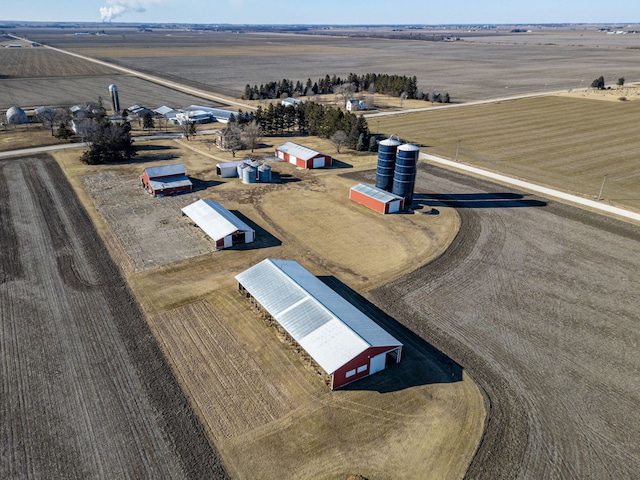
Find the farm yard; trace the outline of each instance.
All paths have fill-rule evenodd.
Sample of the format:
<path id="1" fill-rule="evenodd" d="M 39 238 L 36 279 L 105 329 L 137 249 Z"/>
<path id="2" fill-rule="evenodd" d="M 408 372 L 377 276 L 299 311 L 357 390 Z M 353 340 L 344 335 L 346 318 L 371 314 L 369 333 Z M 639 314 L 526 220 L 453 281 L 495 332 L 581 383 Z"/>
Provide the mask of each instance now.
<path id="1" fill-rule="evenodd" d="M 640 138 L 636 133 L 636 120 L 640 112 L 640 101 L 597 101 L 595 94 L 575 97 L 551 96 L 440 110 L 383 117 L 374 120 L 382 131 L 397 134 L 404 139 L 424 145 L 422 151 L 452 159 L 459 161 L 590 198 L 597 198 L 605 175 L 607 175 L 603 196 L 605 201 L 640 211 L 639 173 L 637 155 L 640 150 Z"/>
<path id="2" fill-rule="evenodd" d="M 441 209 L 441 215 L 398 215 L 385 218 L 360 206 L 345 204 L 352 181 L 338 175 L 341 171 L 368 168 L 375 162 L 375 154 L 338 156 L 354 168 L 336 168 L 315 172 L 299 170 L 283 161 L 271 164 L 280 183 L 245 185 L 238 180 L 212 177 L 212 160 L 174 142 L 164 141 L 145 151 L 134 163 L 102 167 L 103 173 L 78 163 L 76 152 L 56 154 L 110 250 L 125 273 L 135 295 L 182 386 L 231 475 L 238 478 L 282 478 L 295 471 L 298 476 L 337 479 L 363 472 L 374 478 L 410 478 L 427 464 L 438 477 L 462 478 L 481 435 L 484 417 L 483 399 L 474 383 L 453 363 L 351 290 L 378 286 L 412 268 L 443 252 L 457 232 L 457 217 L 452 209 Z M 339 393 L 330 391 L 323 381 L 262 321 L 236 291 L 233 275 L 267 257 L 298 258 L 352 298 L 412 350 L 389 376 L 379 375 Z M 190 247 L 191 229 L 204 245 L 209 240 L 178 213 L 180 205 L 190 203 L 195 195 L 219 201 L 256 227 L 256 242 L 240 248 L 207 253 Z M 152 199 L 134 181 L 146 162 L 156 164 L 169 153 L 185 162 L 189 174 L 204 181 L 208 187 L 193 194 Z M 295 209 L 287 202 L 285 192 L 297 198 Z M 151 235 L 145 226 L 135 227 L 141 221 L 158 232 Z M 378 242 L 367 241 L 367 235 L 379 236 Z M 353 230 L 341 228 L 345 221 L 353 225 Z M 326 143 L 316 141 L 313 147 L 326 148 Z M 162 260 L 166 254 L 174 255 L 171 262 Z M 354 453 L 346 458 L 339 452 L 347 450 Z M 272 148 L 256 155 L 272 155 Z M 321 217 L 324 231 L 316 229 Z M 186 233 L 185 241 L 175 242 Z"/>

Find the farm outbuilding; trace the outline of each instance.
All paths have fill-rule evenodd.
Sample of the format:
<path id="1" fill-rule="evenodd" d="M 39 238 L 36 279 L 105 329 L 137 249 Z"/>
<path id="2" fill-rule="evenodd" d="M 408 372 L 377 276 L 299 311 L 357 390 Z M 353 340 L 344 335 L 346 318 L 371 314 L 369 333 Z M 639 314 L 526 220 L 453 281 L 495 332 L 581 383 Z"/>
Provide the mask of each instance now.
<path id="1" fill-rule="evenodd" d="M 214 240 L 217 249 L 228 248 L 239 244 L 252 243 L 255 239 L 255 231 L 244 222 L 217 202 L 210 200 L 199 200 L 181 209 L 184 216 L 186 215 L 198 225 L 208 236 Z"/>
<path id="2" fill-rule="evenodd" d="M 169 165 L 159 166 L 146 168 L 140 178 L 142 186 L 146 188 L 149 193 L 155 196 L 160 195 L 169 195 L 178 193 L 192 191 L 193 185 L 187 176 L 184 164 L 174 164 Z"/>
<path id="3" fill-rule="evenodd" d="M 299 264 L 291 260 L 266 259 L 236 276 L 239 291 L 262 309 L 284 329 L 289 337 L 297 343 L 330 378 L 330 386 L 332 390 L 382 370 L 391 362 L 400 362 L 403 345 L 380 326 Z"/>
<path id="4" fill-rule="evenodd" d="M 275 149 L 275 156 L 282 160 L 286 161 L 295 165 L 300 168 L 308 169 L 326 167 L 331 166 L 332 162 L 332 157 L 328 155 L 292 142 L 286 142 Z"/>
<path id="5" fill-rule="evenodd" d="M 349 198 L 354 201 L 383 214 L 396 213 L 404 208 L 404 198 L 381 189 L 374 186 L 363 184 L 358 184 L 350 189 Z"/>

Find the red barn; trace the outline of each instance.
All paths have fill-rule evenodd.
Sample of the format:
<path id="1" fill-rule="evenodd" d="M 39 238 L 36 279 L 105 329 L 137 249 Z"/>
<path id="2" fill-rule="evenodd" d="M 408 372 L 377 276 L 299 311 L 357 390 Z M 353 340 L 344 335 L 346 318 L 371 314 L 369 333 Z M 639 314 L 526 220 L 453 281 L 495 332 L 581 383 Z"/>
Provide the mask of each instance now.
<path id="1" fill-rule="evenodd" d="M 332 157 L 328 155 L 311 149 L 292 142 L 286 142 L 275 149 L 275 156 L 282 160 L 293 164 L 300 168 L 308 169 L 326 167 L 331 166 L 332 162 Z"/>
<path id="2" fill-rule="evenodd" d="M 146 188 L 149 193 L 155 196 L 160 195 L 169 195 L 184 192 L 192 191 L 193 187 L 192 183 L 187 176 L 184 164 L 173 164 L 171 165 L 159 166 L 146 168 L 140 178 L 142 186 Z"/>
<path id="3" fill-rule="evenodd" d="M 370 208 L 380 213 L 385 214 L 398 212 L 404 208 L 404 197 L 399 196 L 376 187 L 364 184 L 358 184 L 350 189 L 349 198 L 354 201 Z"/>
<path id="4" fill-rule="evenodd" d="M 330 385 L 332 390 L 384 369 L 389 362 L 400 362 L 403 345 L 367 316 L 295 261 L 266 259 L 236 276 L 239 290 L 256 302 L 285 329 L 288 333 L 330 377 Z"/>

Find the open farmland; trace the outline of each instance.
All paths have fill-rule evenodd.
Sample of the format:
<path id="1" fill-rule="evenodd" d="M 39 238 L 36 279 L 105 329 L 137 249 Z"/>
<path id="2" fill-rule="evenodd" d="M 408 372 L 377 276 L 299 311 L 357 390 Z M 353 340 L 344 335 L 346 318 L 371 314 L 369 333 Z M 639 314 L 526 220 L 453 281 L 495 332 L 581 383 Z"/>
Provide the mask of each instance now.
<path id="1" fill-rule="evenodd" d="M 640 210 L 640 165 L 636 154 L 640 149 L 640 138 L 637 134 L 637 119 L 640 114 L 640 101 L 598 101 L 591 98 L 551 96 L 385 117 L 374 120 L 383 132 L 399 134 L 402 138 L 424 145 L 423 151 L 454 159 L 457 151 L 459 161 L 591 198 L 598 196 L 604 175 L 608 175 L 602 197 L 610 203 Z"/>
<path id="2" fill-rule="evenodd" d="M 427 469 L 440 478 L 462 478 L 480 439 L 484 418 L 483 399 L 474 383 L 457 366 L 343 284 L 363 289 L 382 284 L 442 252 L 457 233 L 457 217 L 451 209 L 443 208 L 439 215 L 396 215 L 384 217 L 361 206 L 344 202 L 352 182 L 338 174 L 372 165 L 375 155 L 340 155 L 341 167 L 316 172 L 299 170 L 282 161 L 271 164 L 282 183 L 245 185 L 237 179 L 219 179 L 197 195 L 218 200 L 256 226 L 258 242 L 238 248 L 195 256 L 157 268 L 149 268 L 127 275 L 133 290 L 182 385 L 231 474 L 238 478 L 322 478 L 342 480 L 350 473 L 360 473 L 372 478 L 410 478 Z M 330 392 L 323 382 L 250 307 L 237 292 L 233 276 L 266 257 L 298 259 L 380 322 L 408 347 L 400 366 L 339 392 Z M 57 154 L 110 248 L 123 265 L 136 254 L 121 255 L 126 239 L 113 216 L 104 213 L 128 201 L 131 213 L 148 204 L 157 204 L 157 210 L 145 207 L 146 222 L 156 225 L 160 235 L 168 199 L 138 195 L 140 187 L 124 180 L 119 192 L 96 193 L 98 175 L 133 177 L 145 165 L 142 158 L 133 163 L 101 167 L 105 172 L 87 173 L 96 168 L 79 165 L 71 152 Z M 180 153 L 191 175 L 210 180 L 211 160 L 177 144 L 171 154 Z M 175 204 L 175 222 L 189 224 Z M 154 248 L 151 243 L 142 243 L 142 249 L 152 256 Z M 285 190 L 298 202 L 282 201 Z M 374 243 L 366 238 L 365 232 L 381 237 Z M 326 141 L 315 139 L 318 148 L 327 147 Z M 340 228 L 345 222 L 353 224 L 353 229 Z"/>
<path id="3" fill-rule="evenodd" d="M 466 476 L 475 479 L 512 478 L 516 479 L 563 478 L 588 479 L 635 479 L 640 468 L 640 384 L 636 381 L 640 367 L 640 332 L 638 316 L 640 309 L 640 228 L 554 202 L 532 208 L 512 199 L 520 194 L 504 187 L 425 165 L 418 174 L 416 189 L 430 194 L 419 196 L 419 201 L 436 206 L 456 207 L 462 221 L 460 233 L 445 255 L 439 259 L 371 293 L 369 297 L 407 327 L 451 356 L 482 386 L 491 404 L 484 440 Z"/>
<path id="4" fill-rule="evenodd" d="M 0 442 L 2 446 L 0 475 L 3 479 L 24 478 L 225 478 L 225 473 L 184 395 L 180 389 L 127 286 L 107 252 L 57 164 L 50 156 L 0 161 L 0 229 L 3 245 L 0 257 L 0 318 L 2 322 L 0 361 L 2 392 L 0 399 Z"/>
<path id="5" fill-rule="evenodd" d="M 505 42 L 483 41 L 481 37 L 455 42 L 439 42 L 317 35 L 264 33 L 199 32 L 158 29 L 151 33 L 114 29 L 103 36 L 75 37 L 65 30 L 21 30 L 20 34 L 41 42 L 157 75 L 221 93 L 240 96 L 246 84 L 257 85 L 286 78 L 303 81 L 310 77 L 313 81 L 328 74 L 344 77 L 351 72 L 362 74 L 369 72 L 417 76 L 419 85 L 425 91 L 448 91 L 454 103 L 539 91 L 548 91 L 587 87 L 594 78 L 604 75 L 609 85 L 623 75 L 629 81 L 640 81 L 640 49 L 628 41 L 636 37 L 601 34 L 592 28 L 588 30 L 559 32 L 555 29 L 521 35 L 495 36 Z M 561 42 L 553 40 L 562 34 Z"/>
<path id="6" fill-rule="evenodd" d="M 220 106 L 214 102 L 183 93 L 136 77 L 119 74 L 112 75 L 90 76 L 66 78 L 59 77 L 53 78 L 25 78 L 0 80 L 0 109 L 5 109 L 15 105 L 35 107 L 44 105 L 67 106 L 83 103 L 89 101 L 96 102 L 101 96 L 107 108 L 109 104 L 109 97 L 108 86 L 113 83 L 118 84 L 120 102 L 123 109 L 135 105 L 143 105 L 153 109 L 163 105 L 167 105 L 177 109 L 191 104 L 213 106 Z"/>
<path id="7" fill-rule="evenodd" d="M 0 64 L 2 68 L 0 75 L 0 80 L 15 78 L 39 78 L 96 76 L 113 74 L 117 72 L 108 67 L 66 55 L 52 50 L 39 47 L 33 48 L 25 45 L 21 48 L 0 48 Z"/>

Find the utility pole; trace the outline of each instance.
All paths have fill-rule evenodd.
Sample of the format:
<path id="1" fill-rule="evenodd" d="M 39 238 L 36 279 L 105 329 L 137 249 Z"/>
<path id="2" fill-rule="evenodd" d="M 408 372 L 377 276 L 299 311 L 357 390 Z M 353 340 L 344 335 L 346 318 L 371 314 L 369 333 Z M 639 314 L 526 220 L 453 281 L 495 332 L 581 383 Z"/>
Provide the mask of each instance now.
<path id="1" fill-rule="evenodd" d="M 456 162 L 458 161 L 458 157 L 460 142 L 460 140 L 457 140 L 456 152 L 455 156 L 455 160 Z"/>
<path id="2" fill-rule="evenodd" d="M 598 201 L 602 200 L 602 195 L 605 184 L 607 177 L 606 173 L 603 178 L 603 179 L 598 197 Z"/>

